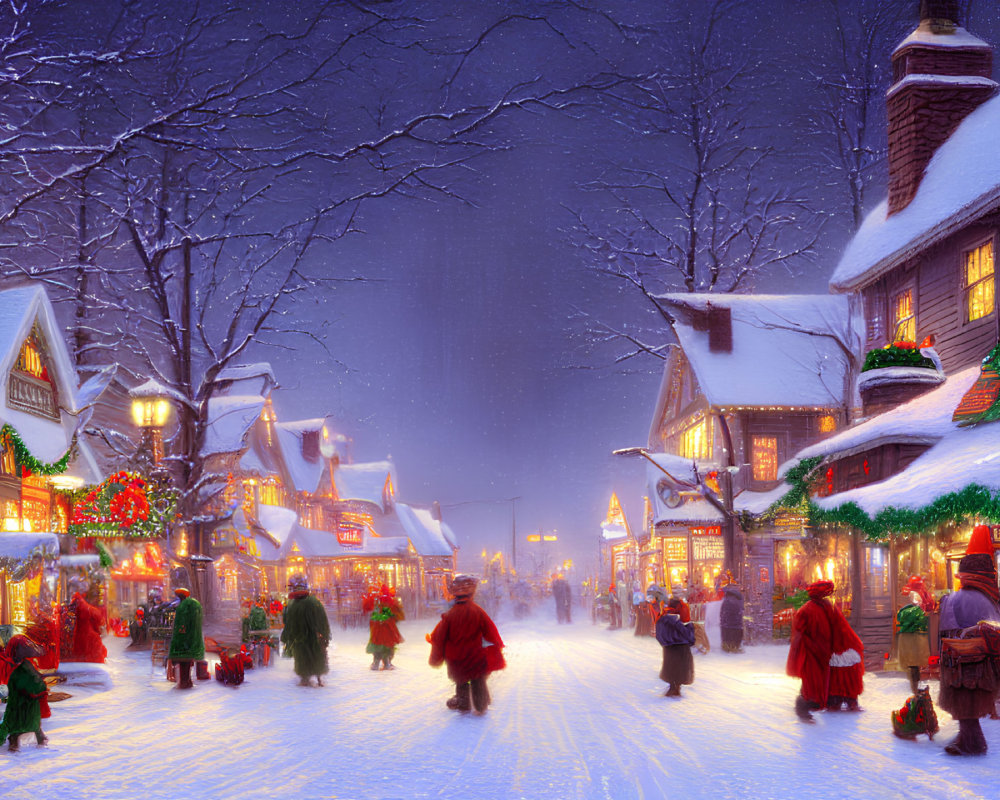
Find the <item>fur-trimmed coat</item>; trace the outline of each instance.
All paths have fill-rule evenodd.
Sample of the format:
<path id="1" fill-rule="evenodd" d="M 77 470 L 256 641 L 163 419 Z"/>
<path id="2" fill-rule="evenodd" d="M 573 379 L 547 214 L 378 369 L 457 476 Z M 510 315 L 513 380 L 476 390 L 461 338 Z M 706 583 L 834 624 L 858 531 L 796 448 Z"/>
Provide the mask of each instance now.
<path id="1" fill-rule="evenodd" d="M 787 675 L 802 679 L 801 694 L 805 699 L 824 707 L 831 695 L 856 698 L 863 691 L 863 647 L 860 639 L 839 610 L 825 599 L 809 599 L 793 616 L 791 642 L 786 668 Z"/>

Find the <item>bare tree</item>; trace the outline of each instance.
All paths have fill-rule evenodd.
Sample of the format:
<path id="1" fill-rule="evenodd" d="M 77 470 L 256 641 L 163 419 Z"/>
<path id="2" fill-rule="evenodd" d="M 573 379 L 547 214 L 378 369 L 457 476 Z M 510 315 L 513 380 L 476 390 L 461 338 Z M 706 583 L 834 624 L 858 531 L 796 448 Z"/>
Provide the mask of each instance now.
<path id="1" fill-rule="evenodd" d="M 804 193 L 777 179 L 778 154 L 768 142 L 767 132 L 754 122 L 763 97 L 762 76 L 768 74 L 750 48 L 733 46 L 736 41 L 752 40 L 752 20 L 734 0 L 715 0 L 705 4 L 672 4 L 676 16 L 662 21 L 659 35 L 648 44 L 659 47 L 660 63 L 656 72 L 605 93 L 607 111 L 627 130 L 633 149 L 631 155 L 608 163 L 601 176 L 582 187 L 602 195 L 608 202 L 600 212 L 574 209 L 571 234 L 597 272 L 612 278 L 627 292 L 637 292 L 653 316 L 649 326 L 620 337 L 627 345 L 619 361 L 643 353 L 662 356 L 662 321 L 670 318 L 656 296 L 674 288 L 687 292 L 733 292 L 750 288 L 759 278 L 806 263 L 820 230 Z M 615 338 L 617 328 L 582 310 L 593 338 Z"/>
<path id="2" fill-rule="evenodd" d="M 299 309 L 347 282 L 365 280 L 335 266 L 337 241 L 363 229 L 366 208 L 390 198 L 467 200 L 463 182 L 482 156 L 502 153 L 519 139 L 511 117 L 525 113 L 572 113 L 581 102 L 624 81 L 598 57 L 562 76 L 527 68 L 499 74 L 492 67 L 493 51 L 515 34 L 541 37 L 554 46 L 577 49 L 583 41 L 564 15 L 597 16 L 616 37 L 625 30 L 576 2 L 551 2 L 542 13 L 514 13 L 504 3 L 467 22 L 451 5 L 427 2 L 311 2 L 250 12 L 237 0 L 203 0 L 178 7 L 168 16 L 152 0 L 121 0 L 97 14 L 83 0 L 50 0 L 37 6 L 9 0 L 3 10 L 16 50 L 18 100 L 5 112 L 8 137 L 0 142 L 0 231 L 18 251 L 2 262 L 3 272 L 42 279 L 74 308 L 72 328 L 79 363 L 95 366 L 115 360 L 136 377 L 154 376 L 182 399 L 180 431 L 167 450 L 182 492 L 181 509 L 188 521 L 198 521 L 223 476 L 205 474 L 201 455 L 208 429 L 208 406 L 221 371 L 267 345 L 288 349 L 295 337 L 322 338 Z M 134 441 L 108 428 L 98 431 L 113 456 L 125 458 Z M 28 40 L 23 28 L 44 33 Z"/>

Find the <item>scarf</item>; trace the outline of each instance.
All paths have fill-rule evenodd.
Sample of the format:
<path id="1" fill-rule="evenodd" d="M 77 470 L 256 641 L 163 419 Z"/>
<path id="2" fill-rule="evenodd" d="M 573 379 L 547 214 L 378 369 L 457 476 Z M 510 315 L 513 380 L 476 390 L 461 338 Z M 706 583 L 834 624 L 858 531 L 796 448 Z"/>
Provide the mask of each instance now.
<path id="1" fill-rule="evenodd" d="M 998 587 L 996 576 L 981 575 L 976 573 L 963 573 L 961 579 L 961 589 L 969 588 L 981 592 L 991 599 L 995 604 L 1000 605 L 1000 587 Z"/>

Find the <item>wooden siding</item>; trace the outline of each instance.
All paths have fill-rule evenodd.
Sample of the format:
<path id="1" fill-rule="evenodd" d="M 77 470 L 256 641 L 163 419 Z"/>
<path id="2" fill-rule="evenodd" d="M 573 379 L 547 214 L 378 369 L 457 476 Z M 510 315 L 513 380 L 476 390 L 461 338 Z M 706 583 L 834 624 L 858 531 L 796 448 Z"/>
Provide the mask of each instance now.
<path id="1" fill-rule="evenodd" d="M 957 232 L 938 245 L 925 251 L 918 257 L 862 289 L 866 309 L 876 306 L 888 315 L 887 299 L 910 285 L 915 288 L 917 342 L 933 333 L 946 375 L 979 363 L 1000 338 L 996 305 L 991 315 L 973 322 L 966 322 L 963 267 L 963 253 L 996 235 L 999 221 L 996 214 Z M 868 338 L 867 349 L 884 346 L 892 335 L 892 322 L 887 319 L 882 331 Z"/>

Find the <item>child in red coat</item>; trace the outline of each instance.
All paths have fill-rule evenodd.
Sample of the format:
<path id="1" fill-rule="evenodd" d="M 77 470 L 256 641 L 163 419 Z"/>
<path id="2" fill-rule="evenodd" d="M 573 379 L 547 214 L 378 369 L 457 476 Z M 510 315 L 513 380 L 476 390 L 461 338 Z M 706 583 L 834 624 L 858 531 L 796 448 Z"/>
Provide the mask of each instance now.
<path id="1" fill-rule="evenodd" d="M 502 652 L 503 642 L 495 625 L 487 613 L 472 600 L 479 580 L 469 575 L 458 575 L 448 588 L 456 600 L 454 606 L 444 614 L 430 636 L 432 648 L 429 660 L 430 665 L 436 667 L 446 662 L 449 676 L 456 684 L 456 694 L 447 702 L 450 708 L 467 711 L 472 707 L 480 714 L 485 713 L 490 702 L 486 681 L 489 673 L 506 667 Z"/>

